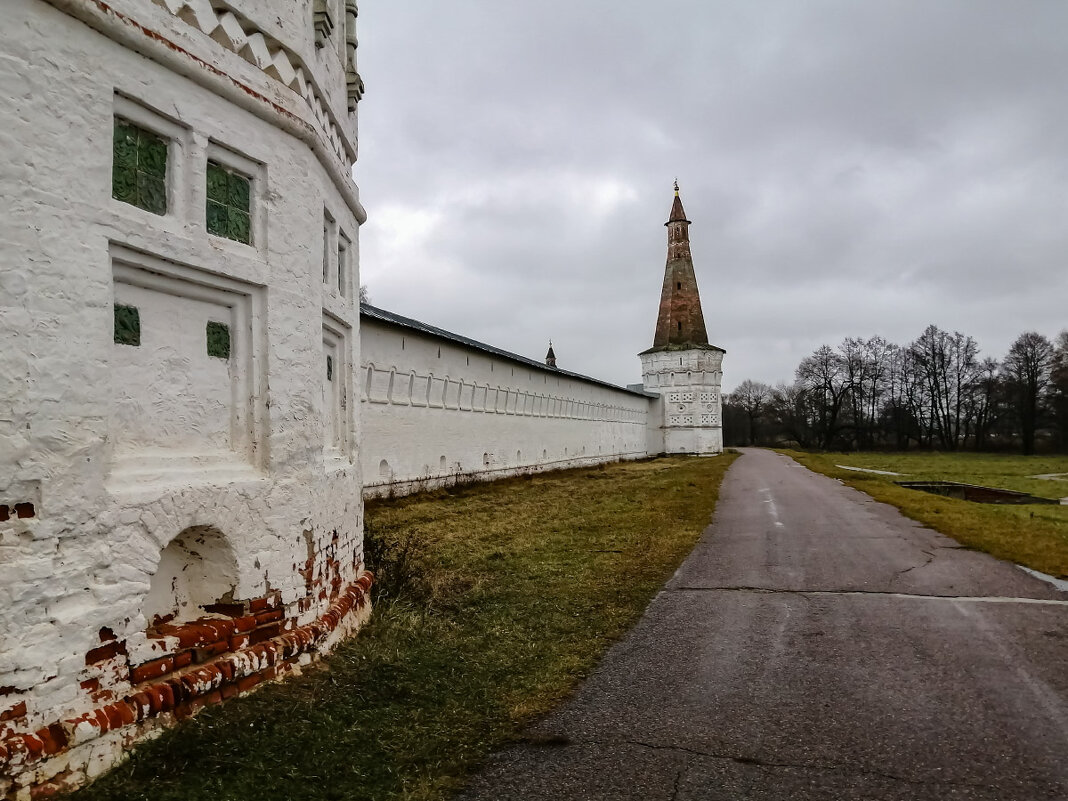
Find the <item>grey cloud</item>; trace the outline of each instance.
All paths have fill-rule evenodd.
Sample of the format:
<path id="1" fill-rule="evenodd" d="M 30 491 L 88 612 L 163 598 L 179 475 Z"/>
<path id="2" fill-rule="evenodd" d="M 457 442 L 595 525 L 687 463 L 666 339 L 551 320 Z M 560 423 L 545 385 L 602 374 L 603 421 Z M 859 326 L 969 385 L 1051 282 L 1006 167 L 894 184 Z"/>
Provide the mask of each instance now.
<path id="1" fill-rule="evenodd" d="M 1068 280 L 1059 255 L 1068 250 L 1064 87 L 1068 57 L 1062 42 L 1068 7 L 1037 1 L 955 0 L 865 3 L 826 0 L 738 2 L 553 0 L 535 4 L 367 0 L 361 7 L 361 71 L 370 87 L 361 108 L 361 159 L 355 172 L 371 217 L 362 234 L 361 268 L 376 303 L 538 358 L 552 335 L 563 366 L 622 383 L 638 379 L 637 351 L 649 346 L 665 257 L 664 228 L 674 176 L 682 183 L 710 337 L 728 350 L 725 382 L 789 379 L 797 360 L 822 343 L 876 334 L 908 342 L 929 322 L 975 335 L 987 354 L 1000 355 L 1017 333 L 1030 327 L 1052 335 L 1067 324 Z"/>

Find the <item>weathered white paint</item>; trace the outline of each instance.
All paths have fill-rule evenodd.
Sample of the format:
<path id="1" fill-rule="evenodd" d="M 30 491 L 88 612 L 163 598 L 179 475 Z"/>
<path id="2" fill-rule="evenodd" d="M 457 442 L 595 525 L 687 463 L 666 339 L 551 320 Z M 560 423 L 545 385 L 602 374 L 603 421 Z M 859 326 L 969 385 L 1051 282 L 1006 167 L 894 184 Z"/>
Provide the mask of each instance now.
<path id="1" fill-rule="evenodd" d="M 650 453 L 647 430 L 650 407 L 656 399 L 642 392 L 623 389 L 485 349 L 448 337 L 407 327 L 364 314 L 361 325 L 362 360 L 358 380 L 361 397 L 361 454 L 366 494 L 399 493 L 456 480 L 489 479 L 526 472 L 645 457 Z"/>
<path id="2" fill-rule="evenodd" d="M 152 615 L 196 616 L 203 602 L 280 594 L 288 616 L 310 621 L 331 602 L 317 593 L 333 570 L 346 582 L 356 579 L 362 558 L 362 501 L 355 445 L 353 366 L 358 357 L 357 229 L 364 216 L 349 170 L 356 154 L 354 98 L 361 91 L 347 39 L 345 3 L 333 2 L 334 29 L 325 47 L 316 47 L 312 0 L 259 0 L 226 4 L 175 0 L 8 0 L 0 30 L 0 151 L 0 252 L 0 505 L 34 504 L 34 515 L 0 522 L 0 689 L 0 711 L 26 709 L 0 724 L 0 741 L 94 709 L 101 695 L 120 698 L 131 688 L 126 657 L 89 666 L 86 653 L 100 646 L 105 628 L 127 643 L 130 665 L 154 656 L 144 634 Z M 119 114 L 169 140 L 168 213 L 160 217 L 111 198 L 113 118 Z M 208 236 L 205 226 L 205 168 L 209 158 L 237 168 L 252 179 L 253 245 Z M 70 785 L 101 772 L 120 755 L 125 735 L 114 731 L 22 772 L 16 763 L 0 771 L 0 795 L 28 796 L 28 785 L 59 775 Z M 139 308 L 143 339 L 137 347 L 112 342 L 115 302 Z M 232 333 L 229 360 L 206 355 L 205 324 L 224 321 Z M 329 246 L 344 248 L 324 253 L 322 220 L 334 220 Z M 298 570 L 312 557 L 315 593 Z M 84 688 L 99 681 L 96 699 Z"/>
<path id="3" fill-rule="evenodd" d="M 659 424 L 663 437 L 661 451 L 667 453 L 717 454 L 723 451 L 721 392 L 723 350 L 708 348 L 683 350 L 660 350 L 641 354 L 643 384 L 646 390 L 661 394 L 660 410 L 655 424 Z"/>

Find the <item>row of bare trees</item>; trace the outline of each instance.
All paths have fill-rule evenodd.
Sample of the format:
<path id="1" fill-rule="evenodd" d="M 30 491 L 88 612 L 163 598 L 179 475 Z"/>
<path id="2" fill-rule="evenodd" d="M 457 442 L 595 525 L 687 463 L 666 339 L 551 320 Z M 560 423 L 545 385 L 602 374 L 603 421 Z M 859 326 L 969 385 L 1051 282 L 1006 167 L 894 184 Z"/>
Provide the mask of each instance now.
<path id="1" fill-rule="evenodd" d="M 981 355 L 975 339 L 959 332 L 949 333 L 931 324 L 915 341 L 902 347 L 877 336 L 867 339 L 847 338 L 835 348 L 823 345 L 799 363 L 793 384 L 770 385 L 746 379 L 724 401 L 725 442 L 732 445 L 789 443 L 821 449 L 1020 449 L 1028 455 L 1038 449 L 1068 452 L 1068 330 L 1061 333 L 1054 342 L 1036 331 L 1021 334 L 1001 361 Z"/>

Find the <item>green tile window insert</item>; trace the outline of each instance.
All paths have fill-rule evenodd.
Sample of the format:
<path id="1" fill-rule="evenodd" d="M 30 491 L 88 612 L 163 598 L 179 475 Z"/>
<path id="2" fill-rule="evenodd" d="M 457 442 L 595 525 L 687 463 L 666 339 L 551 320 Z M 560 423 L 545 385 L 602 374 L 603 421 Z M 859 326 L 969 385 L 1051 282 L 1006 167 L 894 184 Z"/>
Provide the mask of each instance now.
<path id="1" fill-rule="evenodd" d="M 136 346 L 141 346 L 139 311 L 137 307 L 125 305 L 114 304 L 114 342 L 118 344 Z"/>
<path id="2" fill-rule="evenodd" d="M 218 358 L 227 359 L 230 357 L 231 345 L 229 327 L 225 324 L 217 322 L 208 322 L 206 328 L 207 352 L 209 356 Z"/>
<path id="3" fill-rule="evenodd" d="M 209 161 L 207 165 L 207 197 L 206 220 L 208 233 L 251 245 L 251 183 L 250 178 L 230 170 L 215 162 Z"/>
<path id="4" fill-rule="evenodd" d="M 131 204 L 153 213 L 162 215 L 167 213 L 166 177 L 168 153 L 168 140 L 120 118 L 115 118 L 113 142 L 113 197 L 123 202 Z"/>

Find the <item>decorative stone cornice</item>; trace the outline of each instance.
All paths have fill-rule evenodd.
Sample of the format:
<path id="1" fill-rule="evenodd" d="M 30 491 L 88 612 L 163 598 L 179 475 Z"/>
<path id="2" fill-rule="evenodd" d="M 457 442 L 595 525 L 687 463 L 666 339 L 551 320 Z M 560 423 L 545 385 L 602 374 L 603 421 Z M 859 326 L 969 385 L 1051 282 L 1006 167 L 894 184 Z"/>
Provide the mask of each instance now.
<path id="1" fill-rule="evenodd" d="M 324 98 L 326 93 L 315 83 L 313 75 L 299 55 L 269 35 L 257 29 L 253 23 L 230 9 L 208 0 L 152 0 L 155 4 L 207 35 L 224 48 L 233 52 L 260 69 L 267 75 L 302 96 L 316 119 L 326 132 L 330 145 L 339 159 L 351 165 L 356 159 L 355 148 L 345 135 Z M 329 37 L 336 26 L 323 0 L 316 0 L 313 19 L 317 46 L 321 46 L 320 37 Z M 352 76 L 346 75 L 349 91 L 348 112 L 354 111 L 364 89 L 363 81 L 351 67 Z M 353 83 L 359 89 L 353 92 Z"/>

